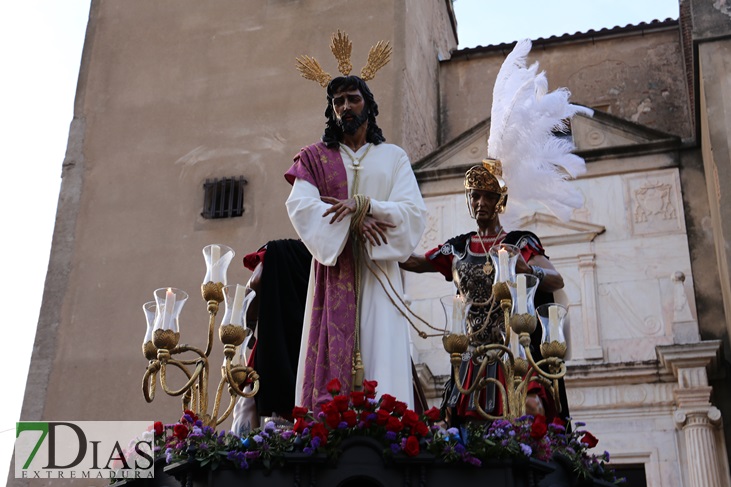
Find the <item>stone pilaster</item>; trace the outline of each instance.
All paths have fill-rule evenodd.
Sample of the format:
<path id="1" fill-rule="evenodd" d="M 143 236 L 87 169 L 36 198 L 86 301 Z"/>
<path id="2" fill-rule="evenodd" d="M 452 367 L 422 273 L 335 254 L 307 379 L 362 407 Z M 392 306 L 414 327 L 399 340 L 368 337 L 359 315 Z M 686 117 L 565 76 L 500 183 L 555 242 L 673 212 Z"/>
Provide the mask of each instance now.
<path id="1" fill-rule="evenodd" d="M 729 484 L 728 473 L 721 467 L 719 452 L 725 451 L 722 437 L 715 432 L 722 427 L 721 413 L 710 401 L 712 389 L 708 384 L 708 370 L 715 368 L 721 341 L 716 340 L 690 344 L 657 347 L 658 356 L 661 363 L 678 381 L 674 394 L 676 406 L 674 417 L 676 426 L 683 432 L 686 456 L 683 469 L 687 472 L 688 486 L 693 487 L 723 487 Z"/>

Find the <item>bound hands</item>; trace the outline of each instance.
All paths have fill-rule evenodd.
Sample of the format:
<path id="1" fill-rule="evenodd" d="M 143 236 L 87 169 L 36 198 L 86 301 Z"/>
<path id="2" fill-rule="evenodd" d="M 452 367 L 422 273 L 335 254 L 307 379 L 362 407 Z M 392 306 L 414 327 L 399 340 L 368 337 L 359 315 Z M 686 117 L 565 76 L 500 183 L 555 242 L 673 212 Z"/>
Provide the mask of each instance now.
<path id="1" fill-rule="evenodd" d="M 361 225 L 360 232 L 363 238 L 375 246 L 379 246 L 387 243 L 386 233 L 389 228 L 395 228 L 395 225 L 387 221 L 378 219 L 372 216 L 366 216 Z M 334 197 L 322 196 L 321 201 L 333 205 L 321 216 L 325 217 L 332 214 L 329 224 L 341 221 L 349 215 L 355 213 L 356 205 L 354 198 L 350 198 L 346 200 L 340 200 Z"/>

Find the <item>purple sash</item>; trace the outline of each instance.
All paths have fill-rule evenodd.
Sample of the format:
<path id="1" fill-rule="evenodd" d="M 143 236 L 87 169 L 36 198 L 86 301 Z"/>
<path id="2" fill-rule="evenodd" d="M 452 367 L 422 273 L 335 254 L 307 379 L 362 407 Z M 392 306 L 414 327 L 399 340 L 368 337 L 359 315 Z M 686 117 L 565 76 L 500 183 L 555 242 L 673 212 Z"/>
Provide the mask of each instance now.
<path id="1" fill-rule="evenodd" d="M 313 308 L 306 352 L 303 389 L 303 406 L 317 413 L 323 403 L 332 399 L 325 386 L 332 378 L 339 378 L 345 395 L 350 391 L 352 379 L 352 358 L 354 349 L 356 309 L 354 260 L 350 238 L 334 266 L 325 266 L 314 260 L 315 282 Z M 317 186 L 321 195 L 344 199 L 348 198 L 347 174 L 339 150 L 328 148 L 320 142 L 302 149 L 294 159 L 294 164 L 285 174 L 285 179 L 292 185 L 297 177 Z"/>

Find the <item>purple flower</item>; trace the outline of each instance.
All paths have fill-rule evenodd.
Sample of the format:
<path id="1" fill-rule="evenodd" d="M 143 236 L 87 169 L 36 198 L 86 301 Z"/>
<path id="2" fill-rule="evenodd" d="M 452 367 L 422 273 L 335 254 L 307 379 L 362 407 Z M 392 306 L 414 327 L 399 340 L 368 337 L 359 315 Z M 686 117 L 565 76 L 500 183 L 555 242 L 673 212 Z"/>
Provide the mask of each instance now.
<path id="1" fill-rule="evenodd" d="M 304 447 L 303 449 L 303 453 L 305 453 L 307 455 L 311 455 L 314 453 L 314 449 L 310 447 Z"/>
<path id="2" fill-rule="evenodd" d="M 281 432 L 281 435 L 282 439 L 287 440 L 288 440 L 293 436 L 294 432 L 291 430 L 285 430 Z"/>
<path id="3" fill-rule="evenodd" d="M 520 445 L 521 450 L 525 456 L 530 457 L 532 453 L 532 449 L 529 445 L 522 443 L 518 444 Z"/>
<path id="4" fill-rule="evenodd" d="M 468 463 L 472 465 L 478 467 L 482 465 L 481 460 L 468 454 L 469 455 L 465 455 L 464 460 Z"/>
<path id="5" fill-rule="evenodd" d="M 268 432 L 273 431 L 276 429 L 276 424 L 273 422 L 275 421 L 268 421 L 264 426 L 263 430 Z"/>
<path id="6" fill-rule="evenodd" d="M 461 443 L 460 445 L 459 443 L 455 445 L 454 450 L 456 453 L 461 454 L 465 452 L 465 448 Z"/>
<path id="7" fill-rule="evenodd" d="M 260 444 L 264 441 L 263 440 L 262 436 L 258 435 L 254 435 L 253 438 L 253 439 L 256 443 Z"/>
<path id="8" fill-rule="evenodd" d="M 165 453 L 166 463 L 171 463 L 172 461 L 172 455 L 173 451 L 172 448 L 167 448 Z"/>
<path id="9" fill-rule="evenodd" d="M 245 451 L 244 454 L 245 458 L 250 459 L 255 459 L 259 457 L 260 456 L 260 452 L 258 451 Z"/>
<path id="10" fill-rule="evenodd" d="M 316 437 L 311 440 L 311 444 L 313 448 L 318 448 L 320 445 L 321 441 L 320 437 Z"/>
<path id="11" fill-rule="evenodd" d="M 346 422 L 343 421 L 338 424 L 337 429 L 346 429 L 348 426 L 347 422 Z"/>
<path id="12" fill-rule="evenodd" d="M 385 435 L 386 440 L 393 442 L 394 441 L 397 439 L 397 435 L 395 432 L 391 431 L 387 431 Z"/>
<path id="13" fill-rule="evenodd" d="M 392 452 L 395 454 L 399 453 L 401 450 L 401 446 L 397 443 L 391 443 L 390 447 Z"/>

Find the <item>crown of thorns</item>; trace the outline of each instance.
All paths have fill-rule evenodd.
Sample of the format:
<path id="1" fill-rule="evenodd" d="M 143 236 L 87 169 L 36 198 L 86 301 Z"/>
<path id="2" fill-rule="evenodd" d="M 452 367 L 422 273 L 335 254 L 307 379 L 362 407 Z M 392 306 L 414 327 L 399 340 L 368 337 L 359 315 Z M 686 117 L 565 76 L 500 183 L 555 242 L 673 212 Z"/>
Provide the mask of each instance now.
<path id="1" fill-rule="evenodd" d="M 392 50 L 390 44 L 386 41 L 380 41 L 370 48 L 366 65 L 361 69 L 360 76 L 365 82 L 374 78 L 376 73 L 390 61 Z M 338 70 L 344 76 L 349 76 L 353 66 L 350 60 L 352 49 L 352 43 L 344 32 L 338 31 L 331 36 L 330 48 L 338 63 Z M 322 87 L 326 87 L 333 77 L 324 71 L 316 59 L 306 55 L 296 58 L 297 68 L 303 78 L 318 82 Z"/>

